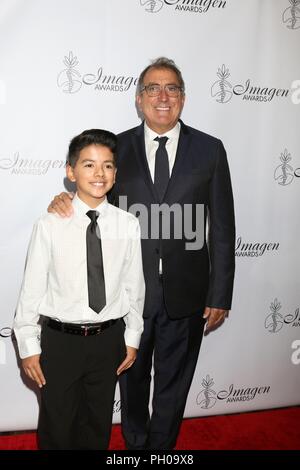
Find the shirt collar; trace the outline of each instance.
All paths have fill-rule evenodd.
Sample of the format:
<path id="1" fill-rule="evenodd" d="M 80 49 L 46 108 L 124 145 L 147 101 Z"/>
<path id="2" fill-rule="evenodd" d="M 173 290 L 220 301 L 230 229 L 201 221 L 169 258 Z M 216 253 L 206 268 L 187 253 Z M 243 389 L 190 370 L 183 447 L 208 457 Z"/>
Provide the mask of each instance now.
<path id="1" fill-rule="evenodd" d="M 152 140 L 154 140 L 158 135 L 159 137 L 166 136 L 170 141 L 178 139 L 176 140 L 178 140 L 180 132 L 181 126 L 180 122 L 178 121 L 174 127 L 166 133 L 159 135 L 150 128 L 145 121 L 144 124 L 145 139 Z"/>
<path id="2" fill-rule="evenodd" d="M 73 209 L 74 207 L 74 212 L 77 216 L 81 217 L 86 216 L 86 213 L 90 210 L 95 210 L 99 212 L 100 213 L 100 217 L 104 215 L 107 209 L 109 204 L 106 197 L 105 198 L 103 202 L 99 204 L 96 208 L 91 208 L 84 202 L 80 199 L 77 193 L 76 193 L 72 201 Z"/>

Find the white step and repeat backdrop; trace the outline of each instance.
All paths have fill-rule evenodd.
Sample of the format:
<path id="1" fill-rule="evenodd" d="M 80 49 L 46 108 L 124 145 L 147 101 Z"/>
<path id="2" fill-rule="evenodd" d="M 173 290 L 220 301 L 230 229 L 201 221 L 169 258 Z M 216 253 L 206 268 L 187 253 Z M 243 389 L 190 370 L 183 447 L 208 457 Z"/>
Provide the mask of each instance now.
<path id="1" fill-rule="evenodd" d="M 300 116 L 300 0 L 0 0 L 0 188 L 1 193 L 0 272 L 0 431 L 36 429 L 38 410 L 38 396 L 20 372 L 11 333 L 11 327 L 23 272 L 27 247 L 33 223 L 46 208 L 53 196 L 64 189 L 64 163 L 69 139 L 86 128 L 104 128 L 119 132 L 140 123 L 134 103 L 136 78 L 152 58 L 163 55 L 173 58 L 182 70 L 186 83 L 187 98 L 182 118 L 188 124 L 222 139 L 228 153 L 235 195 L 237 227 L 236 261 L 237 265 L 233 307 L 229 318 L 221 328 L 204 338 L 195 376 L 189 396 L 185 416 L 203 416 L 286 406 L 300 404 L 300 250 L 299 246 L 300 144 L 299 136 Z M 115 403 L 114 422 L 120 421 L 120 404 L 118 390 Z"/>

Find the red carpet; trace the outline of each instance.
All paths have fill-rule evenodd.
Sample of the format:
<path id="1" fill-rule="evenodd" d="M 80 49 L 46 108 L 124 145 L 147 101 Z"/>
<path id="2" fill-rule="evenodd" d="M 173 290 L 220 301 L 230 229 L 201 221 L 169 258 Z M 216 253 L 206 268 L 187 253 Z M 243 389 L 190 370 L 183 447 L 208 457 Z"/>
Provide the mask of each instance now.
<path id="1" fill-rule="evenodd" d="M 287 408 L 231 415 L 227 415 L 189 419 L 184 420 L 181 429 L 176 448 L 178 450 L 294 450 L 300 450 L 300 407 Z M 0 435 L 0 450 L 36 450 L 36 433 L 21 433 L 10 435 Z M 120 425 L 113 426 L 110 450 L 124 450 L 124 443 L 121 433 Z"/>

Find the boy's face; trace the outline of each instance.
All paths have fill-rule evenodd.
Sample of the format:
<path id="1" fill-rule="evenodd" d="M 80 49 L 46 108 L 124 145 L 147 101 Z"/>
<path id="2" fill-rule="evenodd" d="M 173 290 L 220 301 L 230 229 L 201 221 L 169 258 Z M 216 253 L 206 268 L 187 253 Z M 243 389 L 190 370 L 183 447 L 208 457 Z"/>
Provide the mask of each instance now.
<path id="1" fill-rule="evenodd" d="M 78 196 L 84 202 L 92 208 L 97 207 L 105 198 L 106 193 L 111 189 L 115 181 L 116 170 L 113 155 L 109 148 L 101 145 L 95 145 L 93 144 L 86 147 L 80 151 L 78 160 L 74 168 L 67 164 L 67 176 L 72 182 L 76 182 Z"/>

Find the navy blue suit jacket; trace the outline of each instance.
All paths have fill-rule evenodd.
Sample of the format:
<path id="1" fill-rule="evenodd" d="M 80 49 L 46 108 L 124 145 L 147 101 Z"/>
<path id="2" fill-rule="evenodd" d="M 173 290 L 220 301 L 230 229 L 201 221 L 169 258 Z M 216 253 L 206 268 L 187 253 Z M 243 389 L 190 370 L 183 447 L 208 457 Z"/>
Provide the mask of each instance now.
<path id="1" fill-rule="evenodd" d="M 149 215 L 145 225 L 145 217 L 139 217 L 144 221 L 142 247 L 144 272 L 146 284 L 145 317 L 150 316 L 156 307 L 156 297 L 159 279 L 159 258 L 162 257 L 163 269 L 163 284 L 165 303 L 169 317 L 174 319 L 183 318 L 197 313 L 202 314 L 205 306 L 227 309 L 231 307 L 235 262 L 235 231 L 233 198 L 229 171 L 226 154 L 222 142 L 211 136 L 185 125 L 182 121 L 176 157 L 171 177 L 163 202 L 169 205 L 179 204 L 183 210 L 184 205 L 189 205 L 192 222 L 195 229 L 196 206 L 204 204 L 205 221 L 209 218 L 209 232 L 208 245 L 205 240 L 202 248 L 195 250 L 186 250 L 186 242 L 192 242 L 184 235 L 177 240 L 172 233 L 175 222 L 171 220 L 171 235 L 169 239 L 151 239 L 151 206 L 159 203 L 150 174 L 145 151 L 144 132 L 144 124 L 119 134 L 118 139 L 117 174 L 116 182 L 110 199 L 118 206 L 120 196 L 126 196 L 127 208 L 135 214 L 138 207 L 134 204 L 141 204 L 148 209 Z M 202 228 L 206 230 L 206 221 Z M 124 207 L 124 200 L 120 207 Z M 148 231 L 148 238 L 144 237 Z"/>

